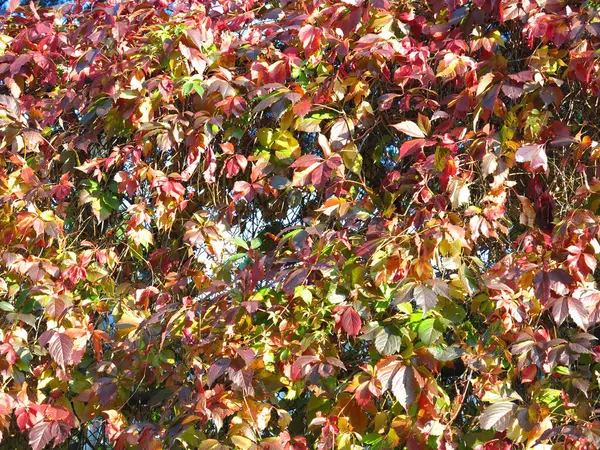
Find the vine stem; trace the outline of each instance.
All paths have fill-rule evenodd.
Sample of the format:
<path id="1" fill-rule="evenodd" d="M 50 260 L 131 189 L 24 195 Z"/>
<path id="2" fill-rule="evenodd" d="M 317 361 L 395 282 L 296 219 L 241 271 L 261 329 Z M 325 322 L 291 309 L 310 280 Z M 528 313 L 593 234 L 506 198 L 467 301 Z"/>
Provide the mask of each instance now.
<path id="1" fill-rule="evenodd" d="M 447 426 L 450 426 L 455 420 L 460 412 L 468 389 L 471 383 L 471 377 L 473 372 L 473 368 L 470 368 L 467 375 L 466 385 L 465 386 L 461 396 L 461 401 L 458 406 L 457 410 L 455 412 L 451 417 L 449 422 L 448 422 Z"/>

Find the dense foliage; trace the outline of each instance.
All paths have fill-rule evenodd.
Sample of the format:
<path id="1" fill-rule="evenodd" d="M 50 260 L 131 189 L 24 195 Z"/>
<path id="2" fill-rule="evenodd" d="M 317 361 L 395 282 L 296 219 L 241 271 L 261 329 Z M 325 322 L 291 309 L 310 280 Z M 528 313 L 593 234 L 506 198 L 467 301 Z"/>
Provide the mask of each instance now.
<path id="1" fill-rule="evenodd" d="M 4 448 L 46 447 L 170 449 L 509 449 L 600 448 L 600 346 L 594 334 L 600 319 L 600 292 L 596 280 L 600 232 L 599 121 L 600 65 L 600 18 L 595 1 L 543 0 L 278 0 L 107 1 L 77 1 L 50 9 L 13 0 L 0 22 L 0 421 Z"/>

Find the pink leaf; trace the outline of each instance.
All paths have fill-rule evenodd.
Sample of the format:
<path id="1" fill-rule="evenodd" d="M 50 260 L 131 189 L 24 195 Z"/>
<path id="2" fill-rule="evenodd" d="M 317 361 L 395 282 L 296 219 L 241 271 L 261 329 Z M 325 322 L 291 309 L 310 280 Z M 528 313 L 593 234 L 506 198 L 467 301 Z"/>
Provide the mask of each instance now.
<path id="1" fill-rule="evenodd" d="M 40 421 L 32 427 L 29 433 L 29 444 L 33 450 L 42 450 L 53 438 L 51 427 L 51 422 L 44 421 Z"/>
<path id="2" fill-rule="evenodd" d="M 569 314 L 573 320 L 581 329 L 586 330 L 589 324 L 589 313 L 583 304 L 581 300 L 574 298 L 570 297 L 568 300 L 568 308 Z"/>
<path id="3" fill-rule="evenodd" d="M 319 357 L 312 355 L 304 355 L 296 359 L 292 366 L 291 373 L 293 381 L 297 381 L 303 378 L 307 374 L 309 369 L 311 365 L 320 361 Z"/>
<path id="4" fill-rule="evenodd" d="M 316 163 L 323 161 L 324 160 L 320 157 L 315 155 L 307 154 L 308 155 L 304 155 L 297 159 L 294 163 L 289 166 L 292 168 L 306 168 Z"/>
<path id="5" fill-rule="evenodd" d="M 534 144 L 521 147 L 517 150 L 516 155 L 516 161 L 522 163 L 526 162 L 530 164 L 530 169 L 533 173 L 539 168 L 543 168 L 543 172 L 548 170 L 548 163 L 547 156 L 545 150 L 545 146 L 540 144 Z"/>
<path id="6" fill-rule="evenodd" d="M 72 364 L 73 350 L 73 343 L 71 339 L 65 334 L 60 333 L 56 333 L 50 340 L 49 345 L 49 350 L 52 357 L 57 363 L 60 366 L 64 369 L 67 365 Z"/>

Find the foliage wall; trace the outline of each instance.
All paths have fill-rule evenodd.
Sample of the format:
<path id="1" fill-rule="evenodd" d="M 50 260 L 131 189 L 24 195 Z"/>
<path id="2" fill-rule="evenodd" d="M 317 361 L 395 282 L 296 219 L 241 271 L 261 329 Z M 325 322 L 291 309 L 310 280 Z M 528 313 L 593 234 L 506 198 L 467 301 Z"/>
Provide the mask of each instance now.
<path id="1" fill-rule="evenodd" d="M 221 449 L 592 449 L 600 448 L 600 348 L 595 334 L 600 316 L 600 291 L 596 285 L 600 198 L 599 162 L 600 22 L 596 1 L 538 0 L 279 0 L 106 1 L 79 1 L 51 9 L 12 1 L 0 24 L 0 426 L 6 448 Z"/>

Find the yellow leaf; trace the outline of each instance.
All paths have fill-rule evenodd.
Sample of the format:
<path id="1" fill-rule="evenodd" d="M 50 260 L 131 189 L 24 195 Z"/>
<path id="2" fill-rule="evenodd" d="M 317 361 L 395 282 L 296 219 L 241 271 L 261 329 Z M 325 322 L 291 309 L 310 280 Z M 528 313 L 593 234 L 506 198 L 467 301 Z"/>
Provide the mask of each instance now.
<path id="1" fill-rule="evenodd" d="M 150 117 L 152 110 L 152 103 L 150 98 L 146 97 L 139 105 L 139 111 L 141 115 L 139 119 L 141 123 L 146 123 L 150 121 Z"/>
<path id="2" fill-rule="evenodd" d="M 235 446 L 239 449 L 244 450 L 248 450 L 252 449 L 257 448 L 256 444 L 255 444 L 249 439 L 243 436 L 232 436 L 231 439 Z"/>

